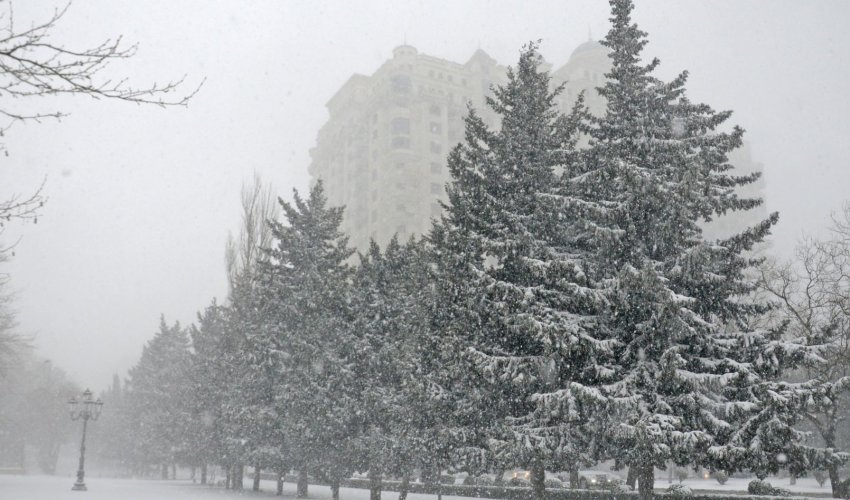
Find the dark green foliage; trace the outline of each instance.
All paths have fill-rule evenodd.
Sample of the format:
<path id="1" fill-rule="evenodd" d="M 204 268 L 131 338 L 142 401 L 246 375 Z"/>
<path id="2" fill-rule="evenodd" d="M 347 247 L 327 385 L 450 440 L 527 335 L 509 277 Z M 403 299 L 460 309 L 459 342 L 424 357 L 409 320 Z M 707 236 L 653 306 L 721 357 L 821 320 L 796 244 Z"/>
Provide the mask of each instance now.
<path id="1" fill-rule="evenodd" d="M 452 371 L 442 390 L 456 400 L 453 431 L 456 460 L 472 472 L 497 463 L 533 468 L 564 461 L 588 461 L 593 449 L 587 446 L 587 408 L 597 403 L 592 385 L 598 374 L 595 358 L 607 348 L 590 331 L 603 301 L 587 270 L 577 239 L 592 221 L 579 221 L 580 212 L 592 216 L 592 207 L 569 195 L 560 175 L 572 173 L 578 124 L 582 113 L 580 107 L 569 118 L 558 114 L 553 102 L 561 89 L 550 90 L 550 75 L 538 69 L 542 61 L 533 43 L 524 50 L 515 69 L 509 70 L 506 85 L 496 88 L 487 105 L 501 118 L 501 130 L 491 131 L 472 109 L 466 121 L 466 141 L 450 153 L 448 164 L 454 180 L 446 187 L 449 199 L 444 217 L 435 225 L 429 238 L 435 252 L 437 301 L 444 308 L 435 319 L 446 357 L 441 362 Z"/>
<path id="2" fill-rule="evenodd" d="M 402 247 L 394 237 L 383 252 L 373 242 L 368 253 L 360 257 L 360 265 L 355 275 L 352 293 L 354 316 L 353 333 L 357 347 L 352 354 L 357 358 L 352 360 L 356 375 L 359 410 L 364 416 L 364 428 L 369 431 L 363 440 L 363 469 L 399 476 L 411 475 L 415 467 L 425 467 L 439 458 L 432 447 L 434 427 L 443 417 L 430 402 L 428 379 L 422 376 L 423 358 L 429 356 L 430 320 L 432 298 L 429 272 L 421 244 L 412 240 Z"/>
<path id="3" fill-rule="evenodd" d="M 128 451 L 129 462 L 138 467 L 171 464 L 184 461 L 189 451 L 189 439 L 192 419 L 186 403 L 190 396 L 189 370 L 191 365 L 188 334 L 177 322 L 171 326 L 167 325 L 163 316 L 160 320 L 159 332 L 145 345 L 139 362 L 130 370 L 126 390 L 126 407 L 129 415 L 127 432 L 131 435 L 133 447 Z"/>
<path id="4" fill-rule="evenodd" d="M 732 470 L 746 468 L 770 471 L 781 466 L 774 457 L 786 452 L 792 469 L 815 457 L 792 427 L 806 389 L 776 381 L 782 371 L 812 354 L 801 343 L 783 340 L 781 330 L 772 331 L 754 327 L 770 306 L 751 294 L 756 286 L 751 269 L 760 262 L 751 251 L 769 232 L 778 215 L 723 241 L 705 241 L 700 224 L 726 212 L 754 209 L 762 200 L 739 198 L 735 190 L 756 180 L 758 174 L 736 176 L 727 155 L 741 144 L 743 130 L 724 126 L 731 112 L 716 112 L 707 105 L 689 102 L 685 93 L 686 72 L 666 83 L 652 75 L 660 61 L 640 62 L 647 35 L 631 22 L 632 1 L 612 0 L 612 27 L 602 44 L 610 49 L 612 68 L 599 92 L 607 101 L 606 115 L 593 120 L 589 132 L 591 139 L 578 189 L 588 199 L 609 207 L 610 222 L 617 228 L 616 237 L 606 240 L 598 259 L 600 278 L 610 280 L 609 307 L 600 326 L 614 345 L 610 379 L 605 386 L 617 424 L 604 433 L 609 456 L 624 465 L 637 466 L 642 495 L 651 495 L 654 469 L 672 461 L 682 466 L 705 465 Z"/>
<path id="5" fill-rule="evenodd" d="M 269 440 L 291 453 L 293 467 L 328 479 L 348 477 L 358 461 L 350 454 L 362 449 L 351 442 L 361 437 L 363 430 L 363 415 L 357 411 L 356 375 L 352 357 L 357 347 L 351 332 L 352 318 L 349 291 L 353 270 L 346 262 L 353 252 L 339 229 L 343 209 L 327 207 L 322 185 L 318 182 L 311 190 L 308 199 L 302 199 L 296 191 L 293 205 L 280 200 L 286 221 L 269 221 L 275 243 L 259 266 L 261 295 L 257 325 L 248 340 L 252 350 L 250 363 L 255 371 L 270 372 L 275 382 L 269 386 L 267 411 L 278 428 Z"/>

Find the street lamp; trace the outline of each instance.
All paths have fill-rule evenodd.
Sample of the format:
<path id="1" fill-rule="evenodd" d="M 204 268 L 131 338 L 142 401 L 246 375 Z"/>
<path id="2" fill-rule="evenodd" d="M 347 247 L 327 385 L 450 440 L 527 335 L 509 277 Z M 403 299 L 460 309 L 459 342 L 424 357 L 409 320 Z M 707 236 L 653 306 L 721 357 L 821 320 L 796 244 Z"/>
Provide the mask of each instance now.
<path id="1" fill-rule="evenodd" d="M 78 491 L 87 491 L 84 481 L 85 439 L 88 419 L 95 420 L 100 416 L 103 403 L 100 399 L 93 400 L 91 391 L 87 388 L 82 394 L 80 398 L 72 397 L 68 402 L 70 416 L 72 420 L 83 419 L 83 428 L 80 452 L 79 467 L 77 473 L 77 479 L 71 490 Z"/>

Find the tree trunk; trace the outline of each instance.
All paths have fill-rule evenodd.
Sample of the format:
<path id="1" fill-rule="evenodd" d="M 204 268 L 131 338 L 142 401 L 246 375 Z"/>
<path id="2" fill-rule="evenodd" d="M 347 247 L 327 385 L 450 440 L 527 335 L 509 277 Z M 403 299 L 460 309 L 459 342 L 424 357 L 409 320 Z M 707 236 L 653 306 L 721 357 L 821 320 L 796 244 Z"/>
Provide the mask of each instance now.
<path id="1" fill-rule="evenodd" d="M 545 500 L 545 470 L 541 461 L 537 460 L 532 463 L 530 474 L 530 479 L 532 491 L 532 498 L 535 500 Z"/>
<path id="2" fill-rule="evenodd" d="M 504 468 L 499 467 L 495 471 L 495 476 L 496 474 L 495 480 L 494 482 L 496 486 L 502 486 L 504 482 L 504 472 L 505 472 Z"/>
<path id="3" fill-rule="evenodd" d="M 409 488 L 410 474 L 405 474 L 402 478 L 399 488 L 399 495 L 398 500 L 406 500 L 408 494 Z"/>
<path id="4" fill-rule="evenodd" d="M 161 465 L 161 479 L 166 480 L 168 479 L 168 465 L 164 463 L 162 464 Z"/>
<path id="5" fill-rule="evenodd" d="M 171 478 L 172 480 L 176 480 L 177 479 L 176 472 L 176 463 L 172 463 L 171 468 Z"/>
<path id="6" fill-rule="evenodd" d="M 308 487 L 309 485 L 306 471 L 299 471 L 297 479 L 297 498 L 306 498 L 308 494 Z"/>
<path id="7" fill-rule="evenodd" d="M 284 471 L 280 470 L 279 470 L 277 474 L 277 487 L 276 494 L 277 496 L 281 496 L 283 495 Z"/>
<path id="8" fill-rule="evenodd" d="M 654 482 L 654 466 L 651 464 L 644 464 L 638 468 L 637 475 L 638 473 L 638 478 L 639 498 L 642 500 L 650 500 L 653 498 Z"/>
<path id="9" fill-rule="evenodd" d="M 227 489 L 231 489 L 232 487 L 233 480 L 232 475 L 232 466 L 224 466 L 225 476 L 225 488 Z"/>
<path id="10" fill-rule="evenodd" d="M 574 465 L 570 467 L 569 474 L 569 485 L 570 489 L 578 489 L 579 485 L 579 471 Z"/>
<path id="11" fill-rule="evenodd" d="M 208 474 L 207 466 L 208 465 L 204 464 L 202 465 L 201 466 L 201 480 L 200 480 L 202 485 L 206 485 L 207 483 L 207 472 Z"/>
<path id="12" fill-rule="evenodd" d="M 829 475 L 833 498 L 843 498 L 845 499 L 850 498 L 850 479 L 842 481 L 839 475 L 839 467 L 836 465 L 830 465 L 827 470 Z"/>
<path id="13" fill-rule="evenodd" d="M 636 490 L 635 489 L 637 477 L 637 467 L 631 464 L 628 469 L 626 481 L 627 487 L 632 491 Z"/>
<path id="14" fill-rule="evenodd" d="M 255 465 L 254 468 L 253 482 L 252 487 L 252 491 L 259 491 L 260 489 L 260 479 L 261 469 L 259 465 Z"/>
<path id="15" fill-rule="evenodd" d="M 382 484 L 382 475 L 381 471 L 374 468 L 371 468 L 369 474 L 370 500 L 381 500 Z"/>
<path id="16" fill-rule="evenodd" d="M 339 500 L 339 494 L 340 484 L 339 478 L 335 477 L 331 480 L 330 488 L 331 487 L 332 496 L 332 500 Z"/>
<path id="17" fill-rule="evenodd" d="M 243 489 L 244 483 L 244 466 L 240 464 L 233 467 L 233 478 L 232 485 L 234 490 L 239 490 Z"/>

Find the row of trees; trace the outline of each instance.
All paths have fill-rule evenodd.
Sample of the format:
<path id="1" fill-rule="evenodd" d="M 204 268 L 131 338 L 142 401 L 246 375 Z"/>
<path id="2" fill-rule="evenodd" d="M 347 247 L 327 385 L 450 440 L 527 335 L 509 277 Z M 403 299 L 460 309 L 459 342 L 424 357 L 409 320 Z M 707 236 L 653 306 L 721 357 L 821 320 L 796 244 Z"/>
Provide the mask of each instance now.
<path id="1" fill-rule="evenodd" d="M 78 446 L 79 426 L 68 418 L 66 403 L 72 396 L 79 394 L 80 389 L 63 371 L 53 366 L 51 362 L 37 357 L 31 351 L 19 350 L 10 360 L 0 376 L 0 468 L 51 474 L 56 472 L 62 446 L 74 441 Z"/>
<path id="2" fill-rule="evenodd" d="M 339 230 L 343 209 L 327 206 L 321 183 L 291 204 L 280 200 L 284 218 L 272 217 L 263 204 L 244 203 L 246 230 L 230 251 L 231 291 L 227 304 L 212 303 L 189 329 L 163 323 L 131 373 L 125 399 L 135 464 L 220 464 L 230 471 L 229 480 L 240 487 L 243 468 L 301 472 L 299 491 L 306 494 L 306 473 L 329 482 L 337 499 L 340 479 L 368 471 L 376 497 L 384 474 L 409 479 L 415 470 L 464 469 L 472 474 L 511 467 L 530 468 L 535 498 L 543 498 L 545 470 L 571 470 L 608 459 L 630 470 L 644 499 L 652 495 L 655 469 L 671 463 L 728 472 L 747 469 L 762 477 L 785 468 L 798 475 L 814 468 L 834 469 L 847 458 L 834 445 L 816 446 L 796 425 L 805 412 L 815 415 L 842 384 L 811 371 L 825 362 L 831 339 L 802 332 L 768 314 L 774 309 L 757 290 L 755 247 L 765 238 L 778 215 L 719 241 L 706 241 L 699 225 L 721 214 L 754 209 L 762 201 L 738 197 L 736 189 L 754 181 L 758 175 L 735 176 L 727 155 L 741 144 L 743 130 L 724 126 L 730 115 L 689 101 L 685 94 L 686 72 L 667 83 L 652 75 L 659 61 L 640 62 L 647 35 L 631 22 L 631 0 L 612 0 L 612 27 L 604 41 L 614 64 L 601 91 L 608 104 L 603 117 L 589 116 L 580 99 L 570 114 L 560 114 L 535 44 L 530 44 L 487 104 L 502 118 L 499 130 L 491 130 L 472 109 L 466 121 L 466 140 L 448 156 L 452 175 L 445 212 L 424 240 L 374 245 L 352 266 L 353 251 Z M 784 381 L 783 373 L 798 368 L 799 382 Z M 588 147 L 576 147 L 581 135 L 590 138 Z"/>

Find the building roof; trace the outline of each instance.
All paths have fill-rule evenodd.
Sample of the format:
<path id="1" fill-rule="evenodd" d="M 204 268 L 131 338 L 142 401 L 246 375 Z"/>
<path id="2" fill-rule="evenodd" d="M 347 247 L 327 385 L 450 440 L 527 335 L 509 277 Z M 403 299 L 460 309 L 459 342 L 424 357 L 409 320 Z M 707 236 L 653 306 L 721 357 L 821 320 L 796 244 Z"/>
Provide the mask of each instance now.
<path id="1" fill-rule="evenodd" d="M 590 40 L 578 46 L 571 54 L 570 59 L 578 55 L 583 53 L 587 53 L 599 51 L 607 53 L 608 49 L 597 41 Z"/>

